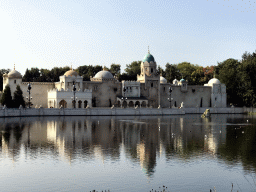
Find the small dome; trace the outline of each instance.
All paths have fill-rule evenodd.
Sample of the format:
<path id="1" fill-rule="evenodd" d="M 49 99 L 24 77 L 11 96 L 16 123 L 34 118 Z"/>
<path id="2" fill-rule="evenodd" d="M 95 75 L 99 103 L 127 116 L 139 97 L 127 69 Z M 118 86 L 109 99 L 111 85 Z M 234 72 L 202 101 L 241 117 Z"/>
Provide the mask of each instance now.
<path id="1" fill-rule="evenodd" d="M 19 72 L 14 69 L 13 71 L 12 69 L 12 71 L 8 73 L 8 78 L 22 78 L 22 76 Z"/>
<path id="2" fill-rule="evenodd" d="M 168 82 L 167 81 L 164 77 L 160 76 L 160 83 L 164 84 Z"/>
<path id="3" fill-rule="evenodd" d="M 109 79 L 114 78 L 112 74 L 108 71 L 102 70 L 104 71 L 100 71 L 93 77 L 96 78 L 105 79 Z"/>
<path id="4" fill-rule="evenodd" d="M 181 79 L 180 82 L 185 82 L 185 80 L 183 79 Z"/>
<path id="5" fill-rule="evenodd" d="M 63 75 L 68 76 L 76 76 L 77 78 L 78 74 L 77 72 L 73 70 L 70 70 L 64 73 L 66 74 Z"/>
<path id="6" fill-rule="evenodd" d="M 146 60 L 149 64 L 152 60 L 152 62 L 155 62 L 154 57 L 149 53 L 147 54 L 146 54 L 143 60 L 143 62 L 146 62 Z"/>
<path id="7" fill-rule="evenodd" d="M 178 80 L 176 79 L 174 79 L 173 82 L 173 84 L 178 84 Z"/>
<path id="8" fill-rule="evenodd" d="M 221 84 L 221 83 L 217 78 L 213 78 L 207 83 L 211 85 L 214 84 Z"/>

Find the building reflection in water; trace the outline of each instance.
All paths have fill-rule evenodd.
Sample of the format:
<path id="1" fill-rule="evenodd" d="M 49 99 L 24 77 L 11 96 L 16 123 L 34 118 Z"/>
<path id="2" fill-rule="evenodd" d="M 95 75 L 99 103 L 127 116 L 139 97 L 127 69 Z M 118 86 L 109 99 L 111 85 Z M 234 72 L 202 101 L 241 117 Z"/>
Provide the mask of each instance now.
<path id="1" fill-rule="evenodd" d="M 157 158 L 163 158 L 167 161 L 175 159 L 182 160 L 187 160 L 199 157 L 203 155 L 207 155 L 211 157 L 226 156 L 230 157 L 225 148 L 226 143 L 230 143 L 225 139 L 233 140 L 232 131 L 228 136 L 227 129 L 228 121 L 233 121 L 232 117 L 227 115 L 212 115 L 211 118 L 201 118 L 200 115 L 188 115 L 184 116 L 144 117 L 49 117 L 27 118 L 10 118 L 0 119 L 1 141 L 0 152 L 1 158 L 9 158 L 16 162 L 20 154 L 24 152 L 26 158 L 37 158 L 39 154 L 43 154 L 50 155 L 58 159 L 62 159 L 71 163 L 74 161 L 91 161 L 97 158 L 104 163 L 105 159 L 114 162 L 119 161 L 122 153 L 133 162 L 139 164 L 145 174 L 149 177 L 153 175 L 156 166 Z M 247 157 L 246 165 L 248 168 L 250 161 Z M 254 170 L 256 165 L 253 163 Z"/>

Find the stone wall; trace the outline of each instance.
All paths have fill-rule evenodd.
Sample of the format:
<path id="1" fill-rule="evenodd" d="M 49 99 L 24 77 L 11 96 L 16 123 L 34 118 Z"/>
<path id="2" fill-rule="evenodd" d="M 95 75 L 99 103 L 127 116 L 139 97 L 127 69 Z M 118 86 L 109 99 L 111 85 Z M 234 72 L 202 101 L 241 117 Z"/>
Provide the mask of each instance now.
<path id="1" fill-rule="evenodd" d="M 34 103 L 33 107 L 37 106 L 48 107 L 48 90 L 52 90 L 55 86 L 54 83 L 35 82 L 31 82 L 31 88 L 32 86 L 31 93 L 32 100 L 31 101 L 33 105 Z M 28 82 L 22 82 L 20 86 L 22 91 L 23 91 L 23 95 L 26 102 L 27 101 L 26 97 L 30 96 L 29 95 L 27 91 Z"/>
<path id="2" fill-rule="evenodd" d="M 117 105 L 117 96 L 121 96 L 122 94 L 122 84 L 121 82 L 113 81 L 92 82 L 88 81 L 89 82 L 84 81 L 83 84 L 84 88 L 92 90 L 92 106 L 95 107 L 109 107 L 113 105 Z"/>
<path id="3" fill-rule="evenodd" d="M 183 108 L 179 109 L 159 108 L 136 108 L 138 109 L 132 108 L 97 108 L 79 109 L 61 108 L 63 109 L 53 108 L 33 108 L 29 109 L 25 108 L 23 109 L 0 109 L 0 117 L 13 117 L 36 116 L 123 116 L 136 116 L 169 115 L 173 115 L 196 114 L 202 114 L 208 108 Z M 224 113 L 228 114 L 243 113 L 246 111 L 246 108 L 209 108 L 212 114 Z"/>
<path id="4" fill-rule="evenodd" d="M 172 104 L 170 105 L 174 106 L 176 101 L 176 107 L 180 107 L 182 102 L 184 103 L 185 107 L 186 108 L 201 107 L 210 107 L 211 95 L 211 87 L 201 86 L 196 86 L 190 85 L 192 86 L 187 86 L 187 90 L 186 91 L 182 91 L 181 88 L 181 86 L 172 86 L 172 92 L 171 96 L 173 99 Z M 202 106 L 201 105 L 202 102 Z"/>

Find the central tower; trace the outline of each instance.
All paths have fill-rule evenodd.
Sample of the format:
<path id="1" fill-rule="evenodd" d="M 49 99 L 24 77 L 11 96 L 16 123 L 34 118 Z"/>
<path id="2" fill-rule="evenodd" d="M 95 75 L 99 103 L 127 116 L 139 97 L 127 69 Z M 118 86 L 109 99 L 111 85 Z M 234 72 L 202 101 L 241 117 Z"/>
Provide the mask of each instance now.
<path id="1" fill-rule="evenodd" d="M 160 104 L 160 76 L 157 71 L 157 65 L 153 56 L 154 55 L 151 55 L 149 49 L 148 52 L 145 56 L 141 63 L 141 74 L 139 75 L 137 75 L 137 81 L 141 83 L 141 96 L 143 96 L 147 98 L 148 99 L 149 107 L 151 106 L 155 108 L 159 106 Z"/>

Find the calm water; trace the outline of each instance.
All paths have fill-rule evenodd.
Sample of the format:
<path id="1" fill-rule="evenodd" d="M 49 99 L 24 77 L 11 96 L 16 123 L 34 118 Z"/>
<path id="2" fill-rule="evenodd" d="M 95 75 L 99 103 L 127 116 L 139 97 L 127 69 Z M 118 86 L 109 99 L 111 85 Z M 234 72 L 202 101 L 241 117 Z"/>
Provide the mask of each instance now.
<path id="1" fill-rule="evenodd" d="M 95 190 L 100 191 L 104 190 L 117 191 L 147 191 L 158 189 L 164 185 L 168 187 L 168 191 L 208 191 L 215 187 L 217 191 L 231 191 L 231 185 L 234 185 L 233 191 L 256 191 L 256 120 L 253 116 L 239 115 L 214 115 L 210 118 L 204 120 L 198 115 L 187 115 L 183 116 L 145 117 L 48 117 L 26 118 L 0 118 L 0 191 L 90 191 Z"/>

